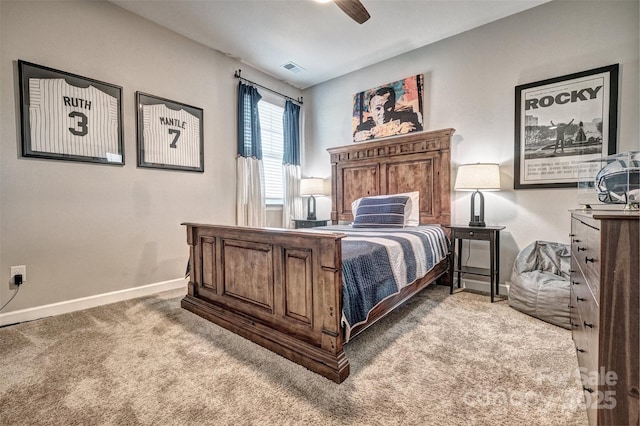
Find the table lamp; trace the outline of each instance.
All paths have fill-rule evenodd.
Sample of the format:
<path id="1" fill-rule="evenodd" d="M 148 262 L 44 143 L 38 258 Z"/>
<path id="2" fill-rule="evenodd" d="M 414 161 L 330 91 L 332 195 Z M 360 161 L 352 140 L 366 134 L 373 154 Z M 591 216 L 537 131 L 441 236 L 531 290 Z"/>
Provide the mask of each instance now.
<path id="1" fill-rule="evenodd" d="M 461 165 L 457 169 L 457 175 L 454 187 L 455 191 L 474 191 L 471 197 L 471 212 L 469 226 L 481 227 L 485 227 L 484 216 L 484 197 L 480 190 L 487 191 L 496 191 L 500 190 L 500 184 L 499 165 L 494 163 L 478 163 Z M 475 203 L 475 195 L 479 195 L 480 202 L 478 214 L 476 214 Z"/>
<path id="2" fill-rule="evenodd" d="M 311 177 L 301 179 L 300 190 L 300 196 L 309 196 L 307 204 L 308 215 L 307 216 L 307 220 L 317 220 L 316 215 L 316 203 L 315 196 L 322 196 L 326 195 L 324 180 L 321 178 L 315 178 Z"/>

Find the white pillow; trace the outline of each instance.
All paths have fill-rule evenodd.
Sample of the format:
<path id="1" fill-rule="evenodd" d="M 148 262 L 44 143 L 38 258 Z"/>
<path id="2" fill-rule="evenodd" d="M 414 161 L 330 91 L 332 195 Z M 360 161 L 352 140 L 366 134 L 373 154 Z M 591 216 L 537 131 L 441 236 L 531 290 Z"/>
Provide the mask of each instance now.
<path id="1" fill-rule="evenodd" d="M 420 220 L 419 213 L 420 215 L 419 191 L 415 191 L 413 192 L 404 193 L 398 194 L 389 194 L 367 197 L 362 197 L 357 199 L 352 202 L 352 213 L 355 217 L 360 201 L 364 198 L 378 198 L 387 197 L 393 195 L 404 196 L 408 196 L 409 200 L 406 205 L 405 210 L 405 215 L 404 226 L 418 226 Z"/>

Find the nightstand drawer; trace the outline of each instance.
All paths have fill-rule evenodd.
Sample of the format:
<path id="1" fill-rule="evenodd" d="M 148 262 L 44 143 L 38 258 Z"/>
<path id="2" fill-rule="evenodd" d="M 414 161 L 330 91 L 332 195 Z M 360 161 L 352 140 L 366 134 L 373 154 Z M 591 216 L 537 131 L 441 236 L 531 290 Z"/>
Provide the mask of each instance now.
<path id="1" fill-rule="evenodd" d="M 481 240 L 488 241 L 490 238 L 491 231 L 483 229 L 474 230 L 464 229 L 457 229 L 453 228 L 452 239 L 462 239 L 477 240 Z"/>
<path id="2" fill-rule="evenodd" d="M 321 226 L 327 226 L 328 220 L 306 220 L 294 219 L 295 228 L 298 229 L 307 228 L 311 228 Z"/>

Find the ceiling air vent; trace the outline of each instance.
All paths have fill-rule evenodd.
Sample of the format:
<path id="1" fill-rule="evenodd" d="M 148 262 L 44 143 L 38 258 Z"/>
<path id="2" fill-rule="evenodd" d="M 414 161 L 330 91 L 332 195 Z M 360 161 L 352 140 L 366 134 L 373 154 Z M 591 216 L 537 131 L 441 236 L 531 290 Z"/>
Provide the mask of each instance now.
<path id="1" fill-rule="evenodd" d="M 298 65 L 290 61 L 281 66 L 281 67 L 290 71 L 296 74 L 300 72 L 305 70 L 305 69 Z"/>

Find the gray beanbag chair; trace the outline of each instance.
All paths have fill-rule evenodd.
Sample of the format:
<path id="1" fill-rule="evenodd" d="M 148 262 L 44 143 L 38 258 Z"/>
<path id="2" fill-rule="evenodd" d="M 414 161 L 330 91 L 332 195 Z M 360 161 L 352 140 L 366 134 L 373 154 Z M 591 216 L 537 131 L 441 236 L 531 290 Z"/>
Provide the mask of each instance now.
<path id="1" fill-rule="evenodd" d="M 569 285 L 570 253 L 568 245 L 554 242 L 536 241 L 525 248 L 518 254 L 513 267 L 509 292 L 509 306 L 526 314 L 570 330 L 570 316 L 569 312 L 570 292 Z"/>

